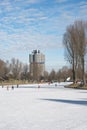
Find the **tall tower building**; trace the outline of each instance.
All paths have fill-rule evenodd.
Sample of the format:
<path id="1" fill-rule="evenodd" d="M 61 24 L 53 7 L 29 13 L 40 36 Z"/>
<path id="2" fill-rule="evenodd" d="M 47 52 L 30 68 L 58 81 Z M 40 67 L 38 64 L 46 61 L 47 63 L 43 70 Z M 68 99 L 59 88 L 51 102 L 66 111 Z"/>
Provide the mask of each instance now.
<path id="1" fill-rule="evenodd" d="M 34 80 L 39 80 L 41 76 L 44 76 L 45 66 L 45 55 L 41 53 L 40 54 L 40 50 L 32 50 L 34 51 L 30 54 L 29 55 L 30 69 L 30 73 Z"/>

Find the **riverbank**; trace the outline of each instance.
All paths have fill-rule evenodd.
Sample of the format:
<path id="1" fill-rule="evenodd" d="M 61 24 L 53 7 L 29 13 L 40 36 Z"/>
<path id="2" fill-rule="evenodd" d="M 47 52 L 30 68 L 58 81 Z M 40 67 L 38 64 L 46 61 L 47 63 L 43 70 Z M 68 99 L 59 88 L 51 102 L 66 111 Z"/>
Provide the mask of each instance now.
<path id="1" fill-rule="evenodd" d="M 87 90 L 87 83 L 86 85 L 78 84 L 79 83 L 73 84 L 73 83 L 69 85 L 66 85 L 63 87 L 67 88 L 80 89 L 82 89 Z"/>
<path id="2" fill-rule="evenodd" d="M 36 82 L 32 82 L 25 80 L 9 80 L 11 81 L 6 81 L 0 82 L 1 87 L 3 84 L 4 86 L 7 85 L 13 85 L 26 84 L 34 84 Z"/>

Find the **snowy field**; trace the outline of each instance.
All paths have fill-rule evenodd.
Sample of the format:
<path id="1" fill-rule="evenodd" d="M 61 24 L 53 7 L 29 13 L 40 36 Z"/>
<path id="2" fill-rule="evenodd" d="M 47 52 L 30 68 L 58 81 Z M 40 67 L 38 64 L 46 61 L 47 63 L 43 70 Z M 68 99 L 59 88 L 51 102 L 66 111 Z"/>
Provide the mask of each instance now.
<path id="1" fill-rule="evenodd" d="M 6 85 L 4 88 L 0 87 L 0 130 L 87 130 L 87 90 L 81 90 L 65 88 L 62 86 L 66 83 L 59 83 L 56 87 L 54 83 L 50 85 L 46 84 L 40 85 L 40 88 L 37 87 L 39 86 L 35 84 L 33 85 L 20 85 L 18 89 L 15 85 L 15 87 L 13 91 L 10 87 L 8 91 L 6 87 Z"/>

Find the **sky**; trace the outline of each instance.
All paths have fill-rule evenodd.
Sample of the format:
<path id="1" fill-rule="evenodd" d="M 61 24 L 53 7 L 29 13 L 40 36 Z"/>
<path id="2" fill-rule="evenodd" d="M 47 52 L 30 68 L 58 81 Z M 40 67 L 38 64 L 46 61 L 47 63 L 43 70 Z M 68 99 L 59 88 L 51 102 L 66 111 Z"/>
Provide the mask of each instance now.
<path id="1" fill-rule="evenodd" d="M 0 0 L 0 59 L 5 60 L 3 61 L 9 60 L 9 61 L 13 58 L 19 59 L 21 62 L 29 64 L 29 54 L 31 54 L 33 50 L 38 49 L 43 53 L 45 54 L 45 63 L 46 69 L 47 71 L 51 71 L 53 69 L 57 70 L 63 67 L 64 66 L 68 65 L 67 61 L 65 60 L 64 51 L 63 40 L 63 36 L 66 30 L 66 27 L 73 23 L 77 20 L 87 20 L 87 1 L 85 0 Z"/>

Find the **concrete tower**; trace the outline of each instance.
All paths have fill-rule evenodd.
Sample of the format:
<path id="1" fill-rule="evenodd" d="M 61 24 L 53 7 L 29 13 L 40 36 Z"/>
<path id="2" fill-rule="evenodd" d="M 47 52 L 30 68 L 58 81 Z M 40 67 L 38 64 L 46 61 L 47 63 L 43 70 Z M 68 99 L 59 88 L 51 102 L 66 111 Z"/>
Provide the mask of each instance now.
<path id="1" fill-rule="evenodd" d="M 34 51 L 30 54 L 29 55 L 30 69 L 30 73 L 34 80 L 39 80 L 41 76 L 44 76 L 45 66 L 45 55 L 41 53 L 40 54 L 40 50 L 32 50 Z"/>

